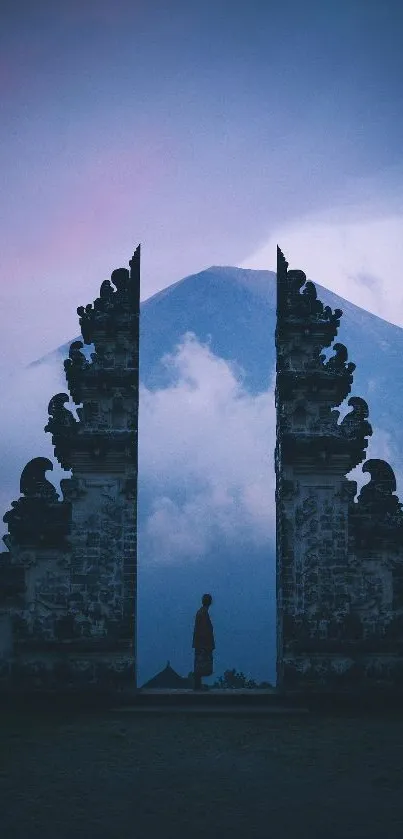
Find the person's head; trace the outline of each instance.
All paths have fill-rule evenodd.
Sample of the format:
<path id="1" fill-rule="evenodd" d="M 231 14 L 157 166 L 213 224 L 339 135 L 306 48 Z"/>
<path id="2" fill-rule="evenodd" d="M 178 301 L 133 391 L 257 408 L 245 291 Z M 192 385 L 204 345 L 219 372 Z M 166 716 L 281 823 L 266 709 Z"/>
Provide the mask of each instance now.
<path id="1" fill-rule="evenodd" d="M 208 608 L 211 604 L 212 602 L 212 598 L 211 594 L 204 594 L 202 597 L 202 604 L 203 606 Z"/>

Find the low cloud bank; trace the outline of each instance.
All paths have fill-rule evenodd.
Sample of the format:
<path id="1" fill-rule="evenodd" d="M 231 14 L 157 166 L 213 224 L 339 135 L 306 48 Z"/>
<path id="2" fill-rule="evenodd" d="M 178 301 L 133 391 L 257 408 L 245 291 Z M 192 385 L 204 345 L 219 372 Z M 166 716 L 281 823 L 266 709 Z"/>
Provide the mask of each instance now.
<path id="1" fill-rule="evenodd" d="M 275 438 L 274 369 L 270 389 L 257 395 L 250 395 L 242 385 L 242 375 L 237 364 L 231 365 L 213 354 L 208 345 L 202 344 L 188 332 L 173 354 L 165 357 L 163 361 L 173 383 L 166 387 L 152 391 L 140 385 L 139 446 L 139 519 L 142 550 L 148 562 L 173 563 L 200 560 L 221 542 L 228 546 L 275 547 L 275 490 L 274 457 Z M 67 475 L 55 461 L 50 435 L 45 432 L 48 402 L 55 393 L 67 390 L 61 362 L 51 359 L 37 366 L 22 370 L 18 376 L 2 380 L 4 402 L 0 420 L 2 443 L 0 500 L 1 518 L 19 494 L 19 482 L 22 469 L 29 460 L 38 456 L 48 457 L 54 464 L 54 471 L 47 476 L 59 490 L 60 479 Z M 375 428 L 369 443 L 367 457 L 380 457 L 393 465 L 399 462 L 397 447 L 391 435 L 379 428 Z M 358 482 L 358 489 L 369 480 L 359 466 L 348 475 Z M 403 493 L 403 476 L 397 471 L 398 492 Z M 7 529 L 1 521 L 3 535 Z"/>
<path id="2" fill-rule="evenodd" d="M 403 214 L 401 206 L 391 213 L 374 209 L 370 213 L 365 207 L 355 208 L 342 208 L 342 210 L 306 216 L 274 230 L 267 242 L 245 260 L 240 267 L 255 269 L 265 269 L 269 266 L 274 268 L 273 260 L 276 244 L 280 245 L 291 267 L 303 269 L 308 277 L 355 304 L 399 326 L 403 326 L 403 296 L 401 288 L 401 269 L 403 262 Z"/>
<path id="3" fill-rule="evenodd" d="M 217 640 L 215 675 L 234 665 L 255 678 L 275 679 L 275 486 L 274 463 L 275 431 L 274 370 L 270 389 L 253 396 L 244 389 L 240 369 L 217 357 L 191 334 L 186 334 L 173 354 L 164 358 L 170 384 L 155 391 L 140 387 L 139 446 L 139 521 L 138 676 L 140 684 L 164 666 L 167 658 L 185 675 L 192 667 L 191 637 L 194 614 L 203 591 L 212 590 L 214 597 L 213 619 Z M 47 406 L 52 394 L 66 390 L 62 365 L 54 360 L 21 372 L 19 376 L 2 383 L 7 399 L 0 418 L 0 430 L 3 445 L 0 501 L 2 516 L 19 495 L 20 473 L 27 462 L 35 456 L 49 457 L 56 465 L 47 477 L 58 487 L 60 478 L 66 475 L 54 460 L 50 435 L 43 430 L 47 420 Z M 376 428 L 368 446 L 368 456 L 385 458 L 393 465 L 396 448 L 392 436 Z M 349 475 L 361 485 L 369 479 L 358 467 Z"/>
<path id="4" fill-rule="evenodd" d="M 173 385 L 156 391 L 140 388 L 139 457 L 140 479 L 145 481 L 152 498 L 142 537 L 151 554 L 161 561 L 200 558 L 221 538 L 228 544 L 238 544 L 249 540 L 255 545 L 270 543 L 274 546 L 275 528 L 274 492 L 275 484 L 273 457 L 275 442 L 274 387 L 254 397 L 243 389 L 237 369 L 213 355 L 208 346 L 200 344 L 194 335 L 187 333 L 175 354 L 165 357 L 164 363 L 176 381 Z"/>

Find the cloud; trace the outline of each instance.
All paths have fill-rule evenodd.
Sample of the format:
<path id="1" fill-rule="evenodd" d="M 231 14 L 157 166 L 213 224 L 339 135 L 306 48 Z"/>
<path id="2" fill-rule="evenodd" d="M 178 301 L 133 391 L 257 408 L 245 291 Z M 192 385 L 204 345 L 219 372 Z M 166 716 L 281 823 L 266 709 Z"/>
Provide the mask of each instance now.
<path id="1" fill-rule="evenodd" d="M 173 381 L 169 387 L 155 391 L 140 386 L 139 443 L 139 481 L 146 513 L 141 539 L 142 549 L 159 561 L 174 562 L 202 557 L 223 539 L 227 545 L 241 542 L 259 545 L 275 538 L 273 454 L 275 441 L 274 389 L 253 397 L 243 389 L 241 370 L 216 357 L 189 332 L 172 356 L 165 356 L 164 363 Z M 7 402 L 1 417 L 1 430 L 4 448 L 0 497 L 0 509 L 5 512 L 19 495 L 19 482 L 22 469 L 30 459 L 39 456 L 49 457 L 55 464 L 54 470 L 46 476 L 59 488 L 60 478 L 67 476 L 55 461 L 50 435 L 43 431 L 48 418 L 47 405 L 53 394 L 67 390 L 61 361 L 52 359 L 35 367 L 22 370 L 18 376 L 2 379 L 3 392 L 7 392 Z"/>
<path id="2" fill-rule="evenodd" d="M 140 477 L 148 484 L 150 501 L 148 513 L 140 534 L 140 540 L 148 562 L 176 564 L 201 559 L 223 541 L 228 545 L 238 545 L 243 542 L 259 547 L 265 545 L 274 548 L 275 532 L 275 486 L 274 463 L 275 431 L 274 376 L 270 390 L 253 397 L 244 390 L 239 372 L 221 359 L 214 356 L 207 345 L 200 344 L 192 333 L 188 333 L 172 355 L 165 357 L 165 365 L 175 380 L 170 386 L 152 392 L 142 387 L 140 398 Z M 366 457 L 384 459 L 392 464 L 398 462 L 397 449 L 390 434 L 379 428 L 373 428 Z M 361 464 L 349 473 L 349 479 L 357 481 L 357 493 L 370 477 L 362 473 Z M 339 409 L 342 417 L 351 410 L 346 401 Z M 403 486 L 403 476 L 396 472 L 397 483 Z"/>
<path id="3" fill-rule="evenodd" d="M 370 274 L 357 273 L 354 278 L 356 283 L 361 284 L 371 290 L 375 292 L 381 291 L 382 286 L 382 282 L 379 277 L 376 277 Z"/>
<path id="4" fill-rule="evenodd" d="M 228 545 L 248 541 L 256 545 L 274 541 L 275 528 L 273 455 L 275 443 L 275 417 L 273 388 L 254 397 L 244 391 L 238 369 L 212 354 L 207 345 L 200 344 L 192 333 L 188 333 L 174 354 L 164 357 L 165 366 L 176 381 L 166 388 L 155 391 L 140 388 L 139 461 L 140 476 L 148 485 L 151 500 L 149 513 L 141 536 L 145 550 L 159 562 L 173 562 L 199 559 L 222 540 Z"/>
<path id="5" fill-rule="evenodd" d="M 220 545 L 231 550 L 240 546 L 273 551 L 275 542 L 275 486 L 274 463 L 275 433 L 274 370 L 270 389 L 255 395 L 248 393 L 242 384 L 242 370 L 214 355 L 208 345 L 200 343 L 192 333 L 187 333 L 172 354 L 163 358 L 170 382 L 166 387 L 151 391 L 140 385 L 139 442 L 139 533 L 140 560 L 151 564 L 177 565 L 191 562 L 196 563 L 219 550 Z M 53 394 L 67 390 L 61 361 L 50 359 L 40 365 L 22 370 L 18 376 L 5 378 L 1 382 L 5 399 L 0 420 L 0 431 L 2 438 L 2 463 L 0 497 L 0 520 L 13 501 L 19 497 L 19 482 L 22 469 L 33 457 L 44 456 L 54 461 L 55 467 L 47 476 L 59 490 L 60 477 L 67 477 L 55 460 L 50 435 L 43 431 L 48 418 L 47 405 Z M 390 434 L 375 427 L 369 442 L 367 458 L 383 458 L 392 465 L 399 462 L 397 447 Z M 358 483 L 358 491 L 368 479 L 359 466 L 347 476 Z M 403 496 L 403 475 L 397 472 L 398 492 Z M 341 411 L 342 417 L 349 408 L 345 404 Z"/>
<path id="6" fill-rule="evenodd" d="M 403 326 L 403 293 L 401 287 L 401 274 L 403 262 L 403 215 L 401 211 L 390 214 L 368 214 L 368 209 L 347 207 L 327 214 L 307 216 L 273 230 L 267 242 L 245 260 L 240 267 L 256 269 L 274 267 L 276 243 L 280 245 L 291 267 L 302 269 L 308 277 L 357 305 L 399 326 Z"/>

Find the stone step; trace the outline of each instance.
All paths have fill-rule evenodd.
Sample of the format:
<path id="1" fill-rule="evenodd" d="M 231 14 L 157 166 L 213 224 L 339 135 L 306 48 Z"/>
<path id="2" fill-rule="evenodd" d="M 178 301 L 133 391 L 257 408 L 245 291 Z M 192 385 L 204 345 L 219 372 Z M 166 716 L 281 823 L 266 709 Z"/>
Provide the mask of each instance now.
<path id="1" fill-rule="evenodd" d="M 284 699 L 275 689 L 259 690 L 242 689 L 226 690 L 204 689 L 197 691 L 190 689 L 141 689 L 130 697 L 126 696 L 125 700 L 114 704 L 113 711 L 121 711 L 133 713 L 185 713 L 213 715 L 231 715 L 235 714 L 250 715 L 259 715 L 303 713 L 307 713 L 307 708 Z"/>
<path id="2" fill-rule="evenodd" d="M 309 713 L 308 708 L 300 707 L 268 705 L 252 705 L 246 704 L 228 705 L 211 703 L 213 704 L 163 704 L 161 703 L 157 705 L 127 705 L 119 706 L 109 709 L 114 713 L 146 715 L 184 715 L 207 716 L 248 716 L 246 717 L 265 716 L 300 715 Z"/>
<path id="3" fill-rule="evenodd" d="M 200 690 L 186 689 L 140 689 L 132 694 L 133 704 L 139 705 L 176 704 L 180 703 L 184 705 L 191 704 L 212 704 L 229 706 L 234 705 L 275 705 L 284 703 L 284 698 L 274 689 L 236 689 L 220 690 L 204 687 Z"/>

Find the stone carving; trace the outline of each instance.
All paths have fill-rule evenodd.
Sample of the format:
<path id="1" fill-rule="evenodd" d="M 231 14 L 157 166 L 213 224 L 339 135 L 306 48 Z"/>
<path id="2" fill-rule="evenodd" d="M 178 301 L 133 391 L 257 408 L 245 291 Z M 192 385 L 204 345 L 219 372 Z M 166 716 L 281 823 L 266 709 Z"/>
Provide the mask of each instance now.
<path id="1" fill-rule="evenodd" d="M 121 492 L 127 500 L 131 501 L 136 500 L 137 496 L 137 474 L 129 476 L 126 480 L 122 488 Z"/>
<path id="2" fill-rule="evenodd" d="M 100 297 L 95 300 L 94 305 L 94 310 L 101 312 L 106 312 L 112 309 L 113 305 L 113 299 L 115 293 L 110 281 L 107 280 L 102 282 L 100 289 Z"/>
<path id="3" fill-rule="evenodd" d="M 300 270 L 289 270 L 287 273 L 288 288 L 288 292 L 292 301 L 294 301 L 299 298 L 299 294 L 301 289 L 306 283 L 306 276 L 304 272 Z"/>
<path id="4" fill-rule="evenodd" d="M 127 268 L 123 268 L 113 270 L 111 277 L 111 281 L 115 286 L 118 292 L 127 291 L 129 282 L 130 274 Z"/>
<path id="5" fill-rule="evenodd" d="M 356 368 L 355 364 L 351 362 L 348 362 L 348 351 L 344 344 L 336 343 L 332 346 L 336 354 L 323 364 L 327 372 L 337 372 L 335 373 L 345 372 L 349 375 L 351 375 L 351 382 L 352 380 L 352 374 Z M 319 357 L 325 361 L 325 355 Z"/>
<path id="6" fill-rule="evenodd" d="M 374 502 L 378 504 L 378 509 L 386 508 L 390 511 L 396 511 L 394 509 L 403 507 L 399 502 L 397 497 L 392 495 L 396 490 L 396 479 L 392 468 L 386 461 L 378 459 L 371 459 L 366 462 L 362 468 L 363 473 L 370 473 L 370 482 L 363 486 L 360 493 L 359 500 L 363 503 Z"/>
<path id="7" fill-rule="evenodd" d="M 71 412 L 64 407 L 65 403 L 70 401 L 68 394 L 63 393 L 59 393 L 51 399 L 48 406 L 49 420 L 44 430 L 51 433 L 55 454 L 62 468 L 67 470 L 71 469 L 70 451 L 72 438 L 77 432 L 78 424 Z"/>
<path id="8" fill-rule="evenodd" d="M 110 281 L 103 282 L 100 289 L 100 296 L 93 305 L 81 306 L 77 308 L 83 339 L 86 344 L 93 343 L 97 346 L 100 333 L 104 334 L 112 339 L 116 336 L 117 317 L 123 325 L 134 318 L 131 308 L 131 301 L 130 297 L 131 291 L 130 274 L 128 270 L 123 268 L 113 270 Z M 116 291 L 112 289 L 114 284 Z"/>
<path id="9" fill-rule="evenodd" d="M 40 457 L 26 465 L 21 477 L 21 495 L 4 517 L 9 531 L 4 541 L 10 552 L 0 562 L 0 607 L 12 610 L 10 652 L 5 663 L 4 643 L 0 648 L 0 691 L 7 672 L 15 688 L 14 674 L 29 689 L 35 685 L 40 688 L 69 689 L 134 686 L 135 633 L 137 453 L 140 252 L 138 248 L 130 262 L 131 270 L 119 269 L 100 288 L 100 294 L 94 303 L 78 309 L 83 340 L 72 342 L 64 367 L 70 395 L 77 406 L 77 420 L 66 404 L 70 398 L 67 393 L 56 394 L 49 402 L 49 417 L 45 430 L 51 433 L 55 454 L 61 466 L 73 473 L 61 481 L 62 501 L 44 474 L 53 467 L 49 460 Z M 84 344 L 95 344 L 88 362 L 83 351 Z"/>
<path id="10" fill-rule="evenodd" d="M 25 577 L 25 569 L 20 565 L 11 562 L 11 556 L 10 552 L 2 552 L 0 555 L 0 603 L 2 608 L 10 609 L 13 604 L 19 604 L 23 598 L 26 590 Z"/>
<path id="11" fill-rule="evenodd" d="M 307 521 L 317 514 L 318 509 L 318 505 L 317 500 L 313 492 L 312 492 L 303 499 L 302 504 L 296 507 L 295 519 L 297 527 L 302 527 Z"/>
<path id="12" fill-rule="evenodd" d="M 20 492 L 27 497 L 36 498 L 42 498 L 48 501 L 58 501 L 58 496 L 55 487 L 46 479 L 45 475 L 47 471 L 53 471 L 53 463 L 48 459 L 41 456 L 30 461 L 24 468 L 21 475 L 20 484 Z"/>
<path id="13" fill-rule="evenodd" d="M 62 479 L 60 483 L 61 490 L 63 494 L 63 499 L 70 502 L 78 500 L 82 498 L 86 495 L 86 488 L 85 481 L 77 476 L 73 476 L 67 479 Z"/>
<path id="14" fill-rule="evenodd" d="M 337 332 L 343 310 L 337 309 L 333 312 L 328 306 L 324 307 L 319 299 L 318 301 L 316 288 L 311 281 L 307 282 L 305 273 L 300 270 L 288 270 L 288 264 L 279 248 L 277 248 L 278 303 L 278 314 L 282 320 L 294 321 L 299 320 L 304 321 L 304 327 L 303 334 L 308 337 L 315 332 L 315 324 L 326 323 L 329 327 L 328 332 L 330 340 L 323 346 L 329 346 Z M 282 330 L 283 324 L 278 322 L 277 326 Z M 299 291 L 305 286 L 303 293 Z"/>
<path id="15" fill-rule="evenodd" d="M 352 521 L 358 545 L 361 549 L 367 546 L 378 547 L 381 542 L 393 543 L 396 547 L 403 544 L 403 505 L 395 494 L 396 488 L 396 482 L 394 473 L 388 462 L 378 459 L 367 460 L 361 470 L 365 473 L 369 473 L 371 477 L 369 483 L 363 486 L 359 495 L 357 503 L 352 510 Z"/>
<path id="16" fill-rule="evenodd" d="M 81 369 L 88 367 L 88 363 L 84 355 L 81 351 L 84 345 L 81 341 L 75 341 L 70 345 L 69 354 L 69 359 L 64 362 L 64 367 L 68 369 L 74 367 Z"/>
<path id="17" fill-rule="evenodd" d="M 361 397 L 352 397 L 348 400 L 348 404 L 353 410 L 345 416 L 339 427 L 340 432 L 349 442 L 353 444 L 351 451 L 352 463 L 352 467 L 358 465 L 365 457 L 365 450 L 368 446 L 368 437 L 372 435 L 372 428 L 367 419 L 369 413 L 367 403 Z"/>
<path id="18" fill-rule="evenodd" d="M 54 487 L 45 477 L 46 472 L 53 469 L 53 463 L 46 458 L 40 457 L 32 460 L 26 465 L 21 475 L 20 488 L 22 495 L 17 501 L 12 502 L 12 509 L 3 516 L 3 521 L 8 524 L 9 535 L 4 537 L 5 544 L 12 549 L 13 544 L 43 547 L 62 547 L 69 530 L 70 510 L 69 505 L 59 501 L 57 493 Z"/>
<path id="19" fill-rule="evenodd" d="M 304 298 L 307 309 L 310 315 L 316 317 L 322 317 L 324 313 L 324 309 L 323 305 L 319 299 L 318 301 L 316 288 L 311 281 L 307 281 L 303 290 L 302 294 Z"/>
<path id="20" fill-rule="evenodd" d="M 104 460 L 109 447 L 107 439 L 99 436 L 95 436 L 89 443 L 89 452 L 92 459 L 99 460 Z"/>
<path id="21" fill-rule="evenodd" d="M 390 684 L 403 680 L 403 620 L 397 620 L 403 611 L 403 506 L 394 494 L 396 487 L 393 471 L 385 461 L 369 460 L 362 469 L 371 475 L 370 483 L 363 487 L 356 502 L 357 483 L 346 478 L 350 470 L 364 460 L 369 438 L 372 434 L 367 403 L 358 396 L 350 397 L 348 404 L 352 410 L 340 421 L 340 411 L 336 409 L 350 393 L 355 365 L 348 361 L 347 347 L 334 342 L 332 356 L 327 360 L 323 350 L 333 344 L 343 311 L 322 306 L 314 286 L 301 271 L 290 271 L 282 251 L 277 249 L 277 309 L 276 342 L 277 361 L 276 406 L 277 418 L 275 458 L 276 480 L 277 533 L 278 679 L 282 688 L 345 689 L 349 686 L 369 688 L 368 679 L 382 679 Z M 395 658 L 385 661 L 382 651 L 387 643 Z M 401 654 L 396 653 L 396 638 L 401 643 Z M 297 477 L 300 482 L 300 492 L 295 494 Z M 348 658 L 353 647 L 354 663 Z"/>
<path id="22" fill-rule="evenodd" d="M 78 405 L 82 400 L 82 390 L 81 386 L 82 380 L 82 372 L 90 367 L 90 365 L 81 351 L 84 345 L 81 341 L 75 341 L 70 345 L 69 355 L 69 359 L 64 361 L 64 366 L 67 382 L 73 401 Z"/>
<path id="23" fill-rule="evenodd" d="M 364 399 L 357 397 L 351 397 L 348 401 L 348 405 L 354 409 L 345 416 L 340 426 L 340 429 L 345 436 L 349 438 L 359 436 L 361 437 L 372 436 L 372 428 L 367 420 L 368 414 L 369 416 L 368 406 Z"/>
<path id="24" fill-rule="evenodd" d="M 287 480 L 283 478 L 281 486 L 281 491 L 283 499 L 290 501 L 293 499 L 298 497 L 300 490 L 300 486 L 298 481 Z"/>

